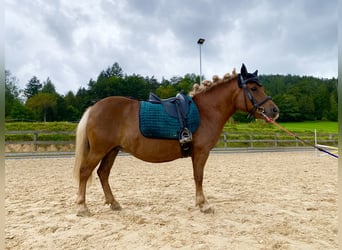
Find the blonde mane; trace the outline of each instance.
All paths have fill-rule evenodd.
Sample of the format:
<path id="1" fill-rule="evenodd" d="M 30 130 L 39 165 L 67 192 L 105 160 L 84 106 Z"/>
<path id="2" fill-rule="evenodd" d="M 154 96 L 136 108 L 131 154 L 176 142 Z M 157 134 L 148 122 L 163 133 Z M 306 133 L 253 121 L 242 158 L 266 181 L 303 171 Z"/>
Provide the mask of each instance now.
<path id="1" fill-rule="evenodd" d="M 188 94 L 192 97 L 198 94 L 206 91 L 210 89 L 216 85 L 221 84 L 225 82 L 229 81 L 238 76 L 237 75 L 235 68 L 234 68 L 231 74 L 228 73 L 223 76 L 223 78 L 219 78 L 219 76 L 215 75 L 212 77 L 212 81 L 206 80 L 202 81 L 201 84 L 194 84 L 193 87 L 192 91 Z"/>

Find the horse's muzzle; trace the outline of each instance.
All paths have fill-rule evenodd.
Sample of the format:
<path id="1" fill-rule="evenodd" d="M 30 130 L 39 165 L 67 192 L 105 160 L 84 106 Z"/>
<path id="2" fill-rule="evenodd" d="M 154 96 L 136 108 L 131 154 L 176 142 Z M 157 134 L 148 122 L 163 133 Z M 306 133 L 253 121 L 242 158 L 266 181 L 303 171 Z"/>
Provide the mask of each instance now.
<path id="1" fill-rule="evenodd" d="M 267 114 L 266 115 L 274 120 L 276 120 L 279 116 L 279 108 L 274 104 L 270 105 L 269 107 L 265 108 L 264 107 L 263 113 Z"/>

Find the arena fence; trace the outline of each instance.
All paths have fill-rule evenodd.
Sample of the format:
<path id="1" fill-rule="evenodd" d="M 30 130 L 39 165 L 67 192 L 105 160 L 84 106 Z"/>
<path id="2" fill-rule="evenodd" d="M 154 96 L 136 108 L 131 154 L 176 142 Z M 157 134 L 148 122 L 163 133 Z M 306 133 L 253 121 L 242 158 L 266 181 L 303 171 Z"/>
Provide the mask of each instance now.
<path id="1" fill-rule="evenodd" d="M 215 148 L 215 150 L 247 149 L 273 148 L 274 149 L 288 147 L 301 149 L 299 148 L 307 147 L 300 141 L 292 137 L 280 132 L 273 133 L 267 132 L 262 133 L 260 132 L 223 132 Z M 50 151 L 46 148 L 51 145 L 55 145 L 54 150 L 63 149 L 63 146 L 69 145 L 67 150 L 65 149 L 61 151 L 73 151 L 75 144 L 75 131 L 56 131 L 52 132 L 40 131 L 5 131 L 5 145 L 9 148 L 15 148 L 20 151 L 20 146 L 31 146 L 26 151 L 31 151 L 35 152 L 40 151 Z M 299 135 L 303 140 L 316 145 L 318 144 L 336 148 L 338 144 L 338 134 L 328 133 L 321 133 L 313 132 Z M 6 151 L 11 153 L 11 149 L 7 149 Z M 12 147 L 15 145 L 19 146 L 19 147 Z M 13 153 L 16 149 L 12 149 Z"/>
<path id="2" fill-rule="evenodd" d="M 75 132 L 71 131 L 54 131 L 50 132 L 42 131 L 5 131 L 5 146 L 12 145 L 30 145 L 33 151 L 38 151 L 39 147 L 41 146 L 45 147 L 49 145 L 75 145 Z"/>
<path id="3" fill-rule="evenodd" d="M 330 145 L 319 144 L 319 143 L 323 143 L 325 142 L 318 141 L 317 138 L 317 131 L 315 129 L 315 139 L 314 143 L 315 141 L 315 146 L 335 155 L 338 155 L 338 148 L 336 143 L 336 146 Z M 322 154 L 320 155 L 325 154 L 323 151 L 323 153 L 318 150 L 316 150 L 316 155 L 320 154 Z"/>

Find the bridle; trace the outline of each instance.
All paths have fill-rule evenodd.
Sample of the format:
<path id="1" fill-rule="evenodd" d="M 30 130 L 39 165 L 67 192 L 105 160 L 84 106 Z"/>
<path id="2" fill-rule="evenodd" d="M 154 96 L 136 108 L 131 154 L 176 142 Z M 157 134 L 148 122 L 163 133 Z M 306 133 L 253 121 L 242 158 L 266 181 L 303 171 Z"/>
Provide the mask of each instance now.
<path id="1" fill-rule="evenodd" d="M 238 86 L 244 90 L 244 97 L 245 101 L 246 109 L 248 113 L 248 118 L 252 117 L 253 115 L 256 111 L 259 113 L 264 113 L 264 108 L 262 105 L 266 103 L 267 101 L 272 100 L 272 96 L 268 96 L 261 101 L 259 102 L 256 101 L 251 92 L 247 86 L 248 83 L 255 83 L 259 86 L 261 87 L 262 85 L 260 81 L 258 76 L 253 74 L 248 73 L 248 78 L 244 79 L 244 77 L 240 74 L 238 74 Z M 254 106 L 253 107 L 251 111 L 248 110 L 247 100 L 246 99 L 246 95 L 252 104 Z"/>

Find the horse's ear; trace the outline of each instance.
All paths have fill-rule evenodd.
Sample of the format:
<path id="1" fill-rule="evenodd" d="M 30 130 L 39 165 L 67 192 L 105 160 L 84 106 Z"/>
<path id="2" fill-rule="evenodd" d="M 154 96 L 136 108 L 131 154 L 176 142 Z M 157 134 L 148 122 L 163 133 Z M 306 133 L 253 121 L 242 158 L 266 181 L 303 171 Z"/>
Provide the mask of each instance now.
<path id="1" fill-rule="evenodd" d="M 247 77 L 248 72 L 246 67 L 243 63 L 242 65 L 241 69 L 240 73 L 241 71 L 241 75 L 243 78 Z"/>
<path id="2" fill-rule="evenodd" d="M 252 74 L 255 76 L 259 75 L 258 74 L 258 70 L 257 70 Z"/>

